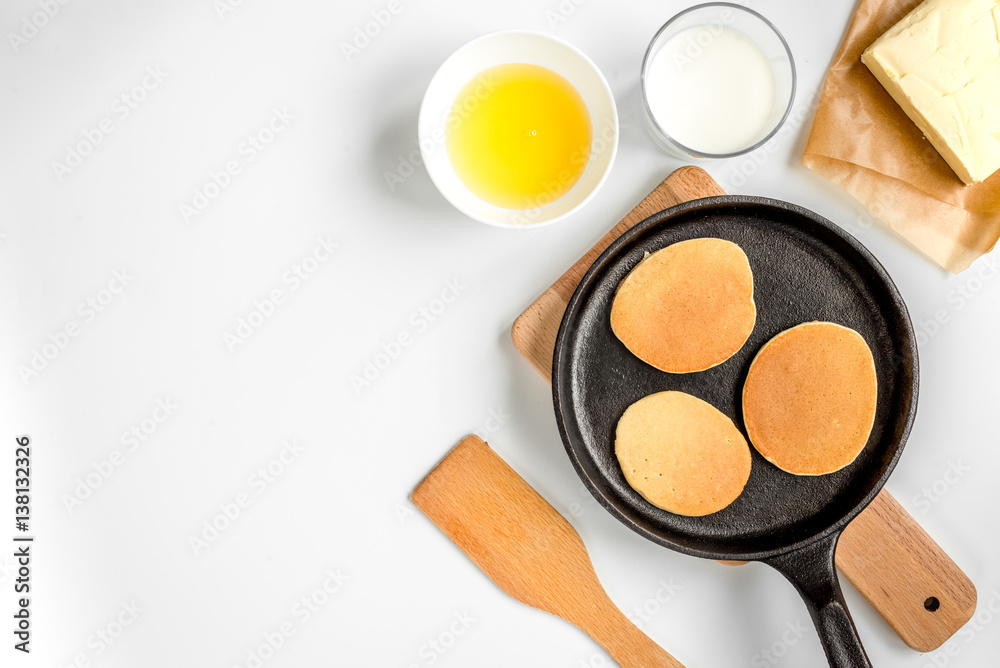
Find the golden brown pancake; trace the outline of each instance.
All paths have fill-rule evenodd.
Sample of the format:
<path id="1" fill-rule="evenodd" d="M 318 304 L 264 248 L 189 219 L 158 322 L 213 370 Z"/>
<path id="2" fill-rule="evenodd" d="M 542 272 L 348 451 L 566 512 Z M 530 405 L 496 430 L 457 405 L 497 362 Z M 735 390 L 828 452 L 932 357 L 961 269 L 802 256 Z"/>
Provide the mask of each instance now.
<path id="1" fill-rule="evenodd" d="M 802 324 L 779 333 L 762 347 L 751 364 L 743 392 L 744 421 L 751 443 L 769 461 L 785 471 L 798 475 L 821 475 L 834 472 L 853 462 L 867 443 L 874 422 L 877 394 L 876 374 L 872 353 L 863 337 L 852 329 L 830 322 L 811 322 Z"/>
<path id="2" fill-rule="evenodd" d="M 611 326 L 615 334 L 632 353 L 652 366 L 667 372 L 686 373 L 701 371 L 724 362 L 741 348 L 754 327 L 756 312 L 753 296 L 753 277 L 746 254 L 735 243 L 715 238 L 702 238 L 675 243 L 648 256 L 629 273 L 619 286 L 611 308 Z"/>
<path id="3" fill-rule="evenodd" d="M 726 507 L 740 495 L 749 477 L 751 466 L 751 456 L 748 444 L 731 419 L 706 402 L 683 392 L 665 391 L 646 396 L 630 406 L 619 420 L 616 431 L 615 452 L 627 482 L 653 505 L 678 515 L 699 516 L 714 513 Z"/>

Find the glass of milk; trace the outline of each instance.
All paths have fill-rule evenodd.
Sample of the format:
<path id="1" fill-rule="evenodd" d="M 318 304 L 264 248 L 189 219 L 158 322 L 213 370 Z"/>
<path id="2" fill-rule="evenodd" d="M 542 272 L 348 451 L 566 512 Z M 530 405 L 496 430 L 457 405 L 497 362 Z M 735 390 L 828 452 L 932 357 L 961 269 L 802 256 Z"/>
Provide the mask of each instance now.
<path id="1" fill-rule="evenodd" d="M 778 130 L 788 115 L 795 96 L 796 80 L 794 62 L 788 45 L 775 26 L 755 11 L 730 3 L 710 3 L 691 7 L 672 18 L 658 31 L 647 49 L 642 67 L 641 84 L 644 110 L 650 132 L 661 146 L 680 158 L 725 158 L 749 152 L 767 142 Z"/>

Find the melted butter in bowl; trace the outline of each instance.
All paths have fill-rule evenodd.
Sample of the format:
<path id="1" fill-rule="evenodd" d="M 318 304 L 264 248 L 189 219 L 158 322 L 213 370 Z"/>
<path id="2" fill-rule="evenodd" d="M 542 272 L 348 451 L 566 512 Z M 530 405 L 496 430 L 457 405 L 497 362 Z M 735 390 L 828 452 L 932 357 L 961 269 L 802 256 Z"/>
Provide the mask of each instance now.
<path id="1" fill-rule="evenodd" d="M 488 203 L 504 208 L 516 210 L 542 206 L 563 196 L 578 182 L 588 163 L 592 140 L 591 116 L 581 95 L 566 79 L 550 69 L 532 64 L 513 63 L 495 66 L 482 72 L 466 84 L 456 98 L 448 117 L 446 140 L 448 156 L 458 177 L 476 195 Z"/>

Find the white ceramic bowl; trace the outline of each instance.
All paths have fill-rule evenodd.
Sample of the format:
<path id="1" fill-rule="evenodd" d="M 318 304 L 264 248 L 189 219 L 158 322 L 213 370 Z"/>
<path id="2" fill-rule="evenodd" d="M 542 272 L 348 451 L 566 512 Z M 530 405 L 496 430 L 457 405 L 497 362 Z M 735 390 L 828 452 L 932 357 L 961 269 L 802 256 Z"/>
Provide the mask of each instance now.
<path id="1" fill-rule="evenodd" d="M 613 96 L 607 81 L 594 63 L 578 49 L 563 41 L 541 33 L 526 31 L 500 31 L 487 34 L 466 43 L 445 60 L 430 82 L 420 109 L 418 131 L 422 159 L 433 182 L 446 199 L 468 216 L 485 223 L 502 227 L 537 227 L 564 219 L 588 202 L 604 182 L 612 166 L 617 150 L 619 137 L 618 116 Z M 589 110 L 593 136 L 590 158 L 583 174 L 569 191 L 554 201 L 546 196 L 539 199 L 536 208 L 521 210 L 505 209 L 483 201 L 469 190 L 456 174 L 448 157 L 445 142 L 446 119 L 459 92 L 468 82 L 485 69 L 507 63 L 527 63 L 549 68 L 566 79 L 577 89 Z"/>

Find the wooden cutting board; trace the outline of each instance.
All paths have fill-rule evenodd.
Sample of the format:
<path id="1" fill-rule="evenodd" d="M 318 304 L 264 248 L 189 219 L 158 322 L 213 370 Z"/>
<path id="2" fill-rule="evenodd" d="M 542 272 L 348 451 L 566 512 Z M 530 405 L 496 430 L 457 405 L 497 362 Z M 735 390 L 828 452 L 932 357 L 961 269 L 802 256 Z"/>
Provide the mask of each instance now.
<path id="1" fill-rule="evenodd" d="M 918 651 L 927 652 L 940 646 L 970 619 L 975 610 L 977 597 L 975 587 L 963 572 L 885 489 L 846 529 L 839 542 L 836 557 L 837 567 L 889 624 L 907 645 Z M 559 327 L 566 307 L 579 282 L 592 263 L 622 233 L 654 213 L 689 200 L 726 194 L 702 168 L 684 167 L 668 176 L 609 232 L 518 317 L 511 330 L 514 346 L 550 384 L 552 357 Z"/>

